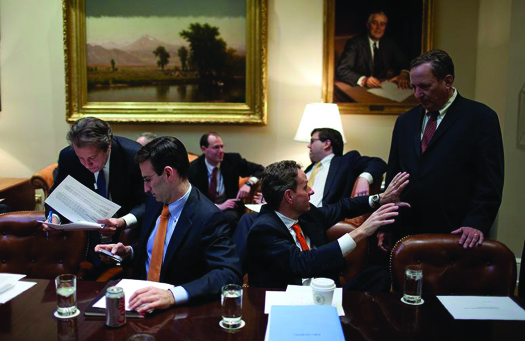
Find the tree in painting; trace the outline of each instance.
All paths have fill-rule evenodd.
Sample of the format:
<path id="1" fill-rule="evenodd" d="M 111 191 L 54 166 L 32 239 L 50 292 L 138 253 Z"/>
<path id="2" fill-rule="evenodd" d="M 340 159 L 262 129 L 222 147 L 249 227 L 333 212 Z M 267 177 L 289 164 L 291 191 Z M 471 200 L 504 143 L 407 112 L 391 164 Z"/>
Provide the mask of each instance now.
<path id="1" fill-rule="evenodd" d="M 182 72 L 183 71 L 187 71 L 188 69 L 188 49 L 185 47 L 183 46 L 178 49 L 178 55 L 181 65 Z"/>
<path id="2" fill-rule="evenodd" d="M 157 66 L 164 70 L 164 67 L 169 63 L 170 55 L 166 50 L 164 46 L 158 46 L 153 52 L 153 53 L 157 58 Z"/>

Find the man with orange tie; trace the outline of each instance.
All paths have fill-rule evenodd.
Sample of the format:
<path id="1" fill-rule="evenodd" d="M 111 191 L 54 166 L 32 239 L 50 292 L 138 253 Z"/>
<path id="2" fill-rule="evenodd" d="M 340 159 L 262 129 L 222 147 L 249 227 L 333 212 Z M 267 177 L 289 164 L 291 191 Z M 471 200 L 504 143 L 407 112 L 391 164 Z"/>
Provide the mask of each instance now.
<path id="1" fill-rule="evenodd" d="M 331 277 L 338 285 L 340 272 L 345 266 L 345 256 L 352 251 L 357 243 L 373 233 L 381 226 L 392 223 L 397 215 L 397 206 L 408 206 L 399 202 L 399 195 L 408 182 L 408 173 L 399 173 L 385 192 L 379 195 L 344 198 L 336 204 L 317 208 L 310 203 L 310 197 L 314 192 L 308 185 L 307 177 L 295 161 L 281 161 L 267 167 L 261 179 L 262 192 L 267 204 L 262 207 L 250 230 L 247 240 L 247 256 L 248 278 L 250 286 L 273 288 L 284 288 L 288 285 L 308 285 L 312 277 Z M 326 234 L 327 229 L 345 218 L 352 218 L 374 210 L 377 209 L 363 225 L 335 241 L 329 243 Z M 367 287 L 357 287 L 353 290 L 367 290 Z M 363 285 L 374 285 L 374 283 L 363 281 Z"/>
<path id="2" fill-rule="evenodd" d="M 96 249 L 105 249 L 120 256 L 125 260 L 133 260 L 133 278 L 174 284 L 168 291 L 150 287 L 138 290 L 130 298 L 130 308 L 143 312 L 156 308 L 164 309 L 171 306 L 209 298 L 218 295 L 222 286 L 229 283 L 240 283 L 240 262 L 233 243 L 229 237 L 228 222 L 223 213 L 196 188 L 192 187 L 188 180 L 189 163 L 184 145 L 175 137 L 159 137 L 140 149 L 135 159 L 139 164 L 144 182 L 144 191 L 151 194 L 146 205 L 140 242 L 133 246 L 125 246 L 121 243 L 109 245 L 98 245 Z"/>

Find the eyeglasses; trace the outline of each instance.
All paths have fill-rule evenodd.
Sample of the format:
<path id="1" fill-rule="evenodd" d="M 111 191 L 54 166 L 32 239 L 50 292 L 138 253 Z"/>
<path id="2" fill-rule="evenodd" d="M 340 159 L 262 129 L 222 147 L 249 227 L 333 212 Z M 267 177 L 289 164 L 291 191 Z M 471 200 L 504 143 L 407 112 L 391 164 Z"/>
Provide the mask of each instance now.
<path id="1" fill-rule="evenodd" d="M 311 138 L 310 140 L 310 144 L 312 144 L 316 141 L 321 141 L 321 139 L 319 138 Z"/>
<path id="2" fill-rule="evenodd" d="M 143 176 L 143 181 L 146 183 L 150 183 L 151 181 L 153 176 L 155 175 L 159 176 L 157 174 L 153 174 L 148 176 Z"/>

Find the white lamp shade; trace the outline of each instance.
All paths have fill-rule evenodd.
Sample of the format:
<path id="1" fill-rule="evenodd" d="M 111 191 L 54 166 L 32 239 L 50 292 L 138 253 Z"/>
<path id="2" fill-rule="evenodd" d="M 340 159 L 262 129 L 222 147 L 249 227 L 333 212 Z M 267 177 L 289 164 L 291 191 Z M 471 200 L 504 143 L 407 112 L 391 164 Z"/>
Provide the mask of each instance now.
<path id="1" fill-rule="evenodd" d="M 331 128 L 340 132 L 344 143 L 346 143 L 345 135 L 344 134 L 339 110 L 337 104 L 331 103 L 311 103 L 306 105 L 302 118 L 294 139 L 295 141 L 304 142 L 310 142 L 311 132 L 316 128 Z"/>

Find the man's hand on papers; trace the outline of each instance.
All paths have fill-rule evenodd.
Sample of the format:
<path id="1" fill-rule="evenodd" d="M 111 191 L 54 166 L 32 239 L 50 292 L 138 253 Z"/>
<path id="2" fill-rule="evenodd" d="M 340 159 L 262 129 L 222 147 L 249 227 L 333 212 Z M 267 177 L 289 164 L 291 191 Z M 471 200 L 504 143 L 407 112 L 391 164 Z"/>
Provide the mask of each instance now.
<path id="1" fill-rule="evenodd" d="M 120 243 L 114 244 L 100 244 L 95 246 L 95 252 L 99 251 L 101 249 L 107 250 L 108 251 L 119 256 L 124 260 L 129 259 L 131 256 L 131 248 L 130 246 L 126 246 L 119 242 Z M 113 261 L 108 258 L 101 255 L 101 260 L 105 262 L 106 263 L 114 263 L 114 261 Z"/>
<path id="2" fill-rule="evenodd" d="M 111 218 L 107 219 L 101 219 L 97 221 L 100 224 L 104 224 L 105 226 L 100 232 L 102 235 L 111 237 L 118 229 L 125 228 L 126 224 L 125 220 L 122 218 Z"/>
<path id="3" fill-rule="evenodd" d="M 381 81 L 378 79 L 374 77 L 371 76 L 366 78 L 366 87 L 369 88 L 376 88 L 381 87 Z"/>
<path id="4" fill-rule="evenodd" d="M 64 233 L 61 231 L 50 227 L 47 225 L 48 224 L 42 223 L 42 227 L 44 232 L 50 232 L 55 235 L 62 233 Z M 56 224 L 60 224 L 60 222 L 57 217 L 53 215 L 51 221 L 51 223 Z"/>
<path id="5" fill-rule="evenodd" d="M 411 89 L 409 74 L 406 72 L 401 72 L 399 75 L 390 79 L 390 82 L 396 83 L 399 89 Z"/>
<path id="6" fill-rule="evenodd" d="M 171 291 L 152 287 L 146 287 L 148 288 L 139 289 L 130 297 L 129 302 L 129 307 L 131 310 L 135 310 L 142 314 L 143 314 L 150 310 L 157 308 L 162 309 L 166 309 L 176 304 L 175 299 Z"/>

